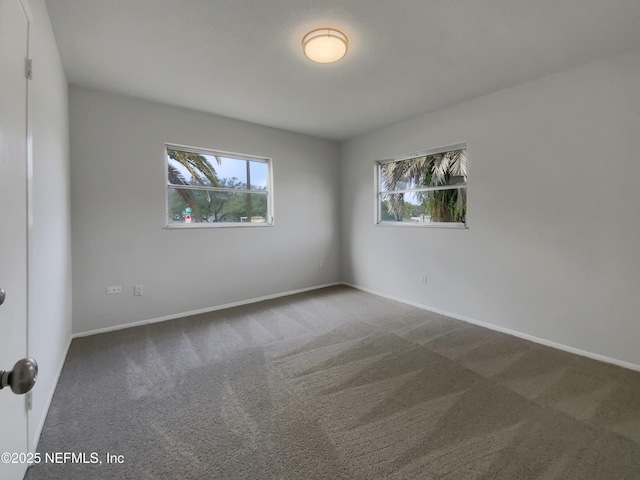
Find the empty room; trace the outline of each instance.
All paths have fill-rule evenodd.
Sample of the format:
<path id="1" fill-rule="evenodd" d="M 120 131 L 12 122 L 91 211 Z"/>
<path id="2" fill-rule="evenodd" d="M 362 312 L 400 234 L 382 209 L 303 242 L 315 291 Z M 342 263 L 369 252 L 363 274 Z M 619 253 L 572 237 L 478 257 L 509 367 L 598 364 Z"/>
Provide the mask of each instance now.
<path id="1" fill-rule="evenodd" d="M 499 0 L 297 1 L 147 0 L 90 2 L 79 0 L 0 0 L 0 247 L 0 406 L 5 418 L 0 434 L 0 479 L 474 479 L 599 480 L 640 479 L 640 253 L 640 209 L 635 196 L 640 169 L 640 2 L 627 0 Z"/>

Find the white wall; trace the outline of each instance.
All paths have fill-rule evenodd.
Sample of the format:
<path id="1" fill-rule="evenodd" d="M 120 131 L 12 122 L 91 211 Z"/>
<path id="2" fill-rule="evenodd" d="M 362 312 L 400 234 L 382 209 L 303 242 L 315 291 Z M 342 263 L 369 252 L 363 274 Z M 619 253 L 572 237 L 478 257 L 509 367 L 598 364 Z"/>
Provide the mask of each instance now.
<path id="1" fill-rule="evenodd" d="M 28 353 L 38 361 L 39 367 L 38 381 L 33 391 L 33 408 L 29 416 L 29 439 L 31 447 L 35 448 L 67 351 L 71 335 L 71 276 L 68 119 L 68 99 L 67 84 L 58 53 L 44 0 L 28 0 L 34 17 L 30 29 L 30 55 L 33 60 L 34 75 L 29 85 L 30 119 L 32 131 L 33 164 L 32 189 L 32 219 L 29 238 L 29 326 Z"/>
<path id="2" fill-rule="evenodd" d="M 339 281 L 339 206 L 338 144 L 261 126 L 113 94 L 71 86 L 70 96 L 73 269 L 73 332 L 84 332 L 113 327 Z M 187 145 L 272 158 L 274 175 L 275 226 L 259 228 L 163 229 L 165 218 L 165 181 L 164 142 Z M 106 296 L 104 289 L 109 285 L 122 285 L 123 294 Z M 144 296 L 133 297 L 133 285 L 144 284 Z"/>
<path id="3" fill-rule="evenodd" d="M 640 269 L 640 202 L 637 195 L 640 172 L 640 53 L 632 53 L 556 74 L 358 137 L 342 145 L 342 191 L 343 279 L 349 283 L 440 310 L 640 366 L 640 336 L 638 280 Z M 467 141 L 469 158 L 468 230 L 374 227 L 374 160 Z M 428 286 L 419 285 L 419 274 L 428 274 Z"/>

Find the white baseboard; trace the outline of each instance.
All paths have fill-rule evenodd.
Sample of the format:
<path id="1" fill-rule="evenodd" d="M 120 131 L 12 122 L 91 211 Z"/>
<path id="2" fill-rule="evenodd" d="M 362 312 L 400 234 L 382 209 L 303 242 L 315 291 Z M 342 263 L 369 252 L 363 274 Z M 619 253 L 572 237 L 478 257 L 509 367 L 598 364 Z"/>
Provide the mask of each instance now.
<path id="1" fill-rule="evenodd" d="M 33 437 L 29 436 L 28 440 L 30 452 L 34 453 L 36 451 L 43 428 L 46 420 L 53 397 L 68 354 L 72 339 L 70 336 L 60 362 L 55 373 L 55 381 L 51 390 L 46 400 L 46 406 L 41 417 L 38 421 L 36 433 Z M 30 423 L 33 410 L 29 413 L 28 421 Z"/>
<path id="2" fill-rule="evenodd" d="M 77 338 L 115 331 L 128 328 L 154 323 L 200 314 L 206 313 L 249 304 L 310 291 L 342 284 L 339 282 L 328 284 L 293 290 L 249 299 L 201 309 L 178 313 L 160 317 L 98 329 L 82 332 L 72 334 L 72 338 Z"/>
<path id="3" fill-rule="evenodd" d="M 453 313 L 397 297 L 389 295 L 356 285 L 342 282 L 342 284 L 362 291 L 412 306 L 444 315 L 469 323 L 527 340 L 578 355 L 599 361 L 612 364 L 635 371 L 640 371 L 640 365 L 580 349 L 510 329 Z"/>

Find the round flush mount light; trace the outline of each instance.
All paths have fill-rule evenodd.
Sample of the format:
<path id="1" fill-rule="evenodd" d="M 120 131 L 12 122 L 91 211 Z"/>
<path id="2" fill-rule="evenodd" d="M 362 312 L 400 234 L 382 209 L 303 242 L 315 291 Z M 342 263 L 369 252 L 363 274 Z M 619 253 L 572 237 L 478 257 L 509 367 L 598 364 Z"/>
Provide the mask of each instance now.
<path id="1" fill-rule="evenodd" d="M 317 63 L 332 63 L 338 61 L 346 55 L 348 47 L 348 39 L 343 33 L 337 30 L 329 28 L 320 28 L 312 31 L 305 35 L 302 42 L 304 54 L 310 60 Z"/>

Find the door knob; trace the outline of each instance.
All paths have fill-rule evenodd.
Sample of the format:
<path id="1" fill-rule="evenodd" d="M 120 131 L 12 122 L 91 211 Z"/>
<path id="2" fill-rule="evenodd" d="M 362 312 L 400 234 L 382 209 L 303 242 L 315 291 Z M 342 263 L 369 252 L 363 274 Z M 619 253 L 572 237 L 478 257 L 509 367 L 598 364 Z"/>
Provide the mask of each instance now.
<path id="1" fill-rule="evenodd" d="M 38 366 L 34 358 L 25 358 L 20 360 L 16 363 L 11 371 L 0 371 L 0 389 L 9 386 L 14 394 L 24 394 L 30 391 L 33 387 L 37 380 Z"/>
<path id="2" fill-rule="evenodd" d="M 4 302 L 6 297 L 6 291 L 2 288 L 0 288 L 0 304 L 1 306 Z"/>

